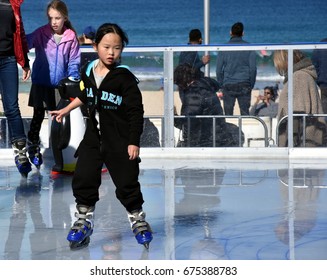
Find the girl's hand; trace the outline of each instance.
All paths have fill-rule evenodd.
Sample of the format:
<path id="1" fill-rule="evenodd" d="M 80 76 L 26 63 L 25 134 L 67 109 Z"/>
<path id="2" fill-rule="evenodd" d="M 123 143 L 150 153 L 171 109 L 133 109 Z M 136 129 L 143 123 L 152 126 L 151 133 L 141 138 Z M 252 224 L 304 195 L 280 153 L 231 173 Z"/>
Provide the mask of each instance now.
<path id="1" fill-rule="evenodd" d="M 64 116 L 65 117 L 67 114 L 62 111 L 64 111 L 62 108 L 61 110 L 49 111 L 49 113 L 51 116 L 52 120 L 54 120 L 54 119 L 59 123 L 61 123 Z"/>
<path id="2" fill-rule="evenodd" d="M 138 158 L 139 154 L 139 147 L 134 145 L 128 145 L 128 148 L 129 160 L 133 160 L 137 158 Z"/>
<path id="3" fill-rule="evenodd" d="M 31 71 L 29 67 L 23 67 L 22 70 L 23 68 L 22 76 L 22 80 L 25 81 L 29 79 L 30 77 Z"/>
<path id="4" fill-rule="evenodd" d="M 50 111 L 49 113 L 53 119 L 51 120 L 56 119 L 56 121 L 60 123 L 64 117 L 70 113 L 71 111 L 72 110 L 82 105 L 83 104 L 79 98 L 77 96 L 72 102 L 65 107 L 59 110 Z"/>

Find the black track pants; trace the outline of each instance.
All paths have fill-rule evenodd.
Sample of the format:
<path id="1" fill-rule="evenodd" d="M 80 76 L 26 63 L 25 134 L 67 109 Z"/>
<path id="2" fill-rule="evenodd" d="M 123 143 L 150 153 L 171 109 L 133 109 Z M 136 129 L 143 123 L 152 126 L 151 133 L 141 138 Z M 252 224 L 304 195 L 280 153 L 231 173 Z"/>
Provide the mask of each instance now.
<path id="1" fill-rule="evenodd" d="M 99 147 L 91 147 L 86 145 L 82 142 L 78 150 L 78 159 L 72 183 L 73 193 L 77 204 L 82 204 L 90 206 L 94 206 L 99 199 L 99 188 L 101 184 L 102 168 L 104 162 L 107 167 L 111 177 L 116 187 L 116 196 L 129 213 L 133 210 L 141 209 L 144 201 L 141 191 L 140 184 L 138 180 L 139 172 L 139 165 L 138 160 L 128 160 L 127 146 L 126 148 L 126 152 L 108 152 L 104 154 L 100 152 Z"/>

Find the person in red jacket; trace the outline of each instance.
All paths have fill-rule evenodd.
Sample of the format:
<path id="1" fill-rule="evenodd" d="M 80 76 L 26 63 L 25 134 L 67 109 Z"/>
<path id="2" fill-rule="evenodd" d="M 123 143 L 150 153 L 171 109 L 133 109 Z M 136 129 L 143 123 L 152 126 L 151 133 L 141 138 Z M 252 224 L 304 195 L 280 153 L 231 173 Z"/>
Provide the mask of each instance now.
<path id="1" fill-rule="evenodd" d="M 0 20 L 0 91 L 2 99 L 4 111 L 8 124 L 10 141 L 11 141 L 14 152 L 16 165 L 20 173 L 25 177 L 31 170 L 31 165 L 26 155 L 26 136 L 18 102 L 18 70 L 17 63 L 23 68 L 22 78 L 25 82 L 30 76 L 30 68 L 27 54 L 28 52 L 28 48 L 20 10 L 20 7 L 24 0 L 0 0 L 0 11 L 1 15 Z"/>

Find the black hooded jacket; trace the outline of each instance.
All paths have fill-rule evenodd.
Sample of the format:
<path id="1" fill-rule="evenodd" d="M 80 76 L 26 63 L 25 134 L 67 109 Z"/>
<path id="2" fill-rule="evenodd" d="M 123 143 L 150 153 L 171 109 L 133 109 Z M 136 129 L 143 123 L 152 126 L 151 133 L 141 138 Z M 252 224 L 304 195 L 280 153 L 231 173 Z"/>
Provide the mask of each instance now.
<path id="1" fill-rule="evenodd" d="M 188 88 L 184 90 L 184 94 L 182 102 L 181 115 L 188 116 L 201 116 L 210 115 L 223 116 L 223 110 L 219 100 L 216 94 L 219 88 L 217 81 L 208 77 L 202 77 L 202 78 L 195 80 Z M 212 118 L 191 118 L 187 119 L 177 118 L 175 121 L 175 126 L 182 129 L 184 142 L 186 146 L 195 147 L 213 147 L 213 122 Z M 225 146 L 226 135 L 225 126 L 225 118 L 216 118 L 216 146 Z"/>
<path id="2" fill-rule="evenodd" d="M 131 145 L 140 146 L 140 139 L 143 129 L 143 117 L 144 113 L 141 93 L 138 87 L 138 79 L 130 72 L 126 66 L 118 65 L 106 75 L 98 89 L 96 85 L 92 69 L 96 61 L 92 61 L 82 69 L 82 93 L 79 97 L 82 102 L 87 105 L 88 111 L 90 117 L 88 121 L 85 136 L 83 141 L 88 141 L 87 144 L 97 143 L 100 138 L 103 148 L 112 151 L 126 151 L 126 146 Z M 99 119 L 96 118 L 96 112 L 99 112 Z"/>

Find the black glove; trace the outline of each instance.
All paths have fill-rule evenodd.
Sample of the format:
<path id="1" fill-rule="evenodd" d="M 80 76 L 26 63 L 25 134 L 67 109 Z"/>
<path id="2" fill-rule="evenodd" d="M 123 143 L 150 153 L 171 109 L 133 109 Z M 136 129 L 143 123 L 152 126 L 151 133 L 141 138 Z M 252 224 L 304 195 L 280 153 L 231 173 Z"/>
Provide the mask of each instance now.
<path id="1" fill-rule="evenodd" d="M 80 80 L 75 78 L 69 77 L 70 78 L 65 78 L 60 81 L 58 85 L 58 89 L 61 97 L 63 99 L 69 100 L 71 98 L 75 98 L 80 96 L 81 94 L 80 84 Z"/>

